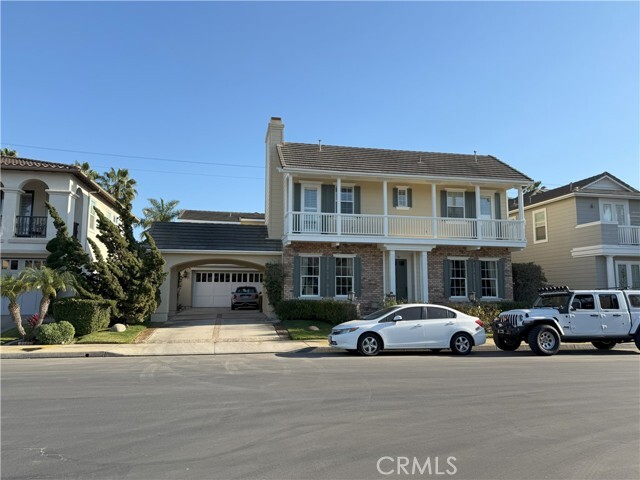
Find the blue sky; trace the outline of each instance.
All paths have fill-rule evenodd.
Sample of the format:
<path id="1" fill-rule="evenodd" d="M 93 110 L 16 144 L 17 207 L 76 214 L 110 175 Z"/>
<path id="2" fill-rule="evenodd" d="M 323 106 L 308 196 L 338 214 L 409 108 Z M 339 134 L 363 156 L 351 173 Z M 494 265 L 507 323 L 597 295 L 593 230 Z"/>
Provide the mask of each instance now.
<path id="1" fill-rule="evenodd" d="M 282 116 L 287 141 L 414 150 L 492 154 L 551 188 L 607 170 L 640 189 L 640 11 L 638 2 L 355 3 L 79 2 L 1 2 L 1 145 L 16 148 L 21 156 L 67 163 L 87 161 L 98 171 L 127 167 L 140 186 L 134 209 L 139 215 L 149 197 L 180 200 L 180 208 L 212 210 L 264 211 L 264 136 L 270 116 Z M 76 153 L 56 149 L 205 162 L 201 164 Z"/>

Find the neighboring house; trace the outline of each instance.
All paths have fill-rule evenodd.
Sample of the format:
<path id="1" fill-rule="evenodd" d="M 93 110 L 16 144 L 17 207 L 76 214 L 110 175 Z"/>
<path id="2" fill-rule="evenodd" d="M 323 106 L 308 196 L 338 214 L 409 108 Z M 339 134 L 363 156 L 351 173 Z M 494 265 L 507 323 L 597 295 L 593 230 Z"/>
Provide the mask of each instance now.
<path id="1" fill-rule="evenodd" d="M 522 201 L 514 200 L 510 202 L 511 214 L 515 216 L 517 207 L 525 208 L 527 246 L 524 250 L 513 253 L 513 262 L 534 262 L 542 267 L 549 283 L 585 289 L 600 288 L 640 288 L 640 192 L 609 173 L 603 173 L 553 189 L 525 194 Z"/>
<path id="2" fill-rule="evenodd" d="M 387 295 L 410 301 L 467 301 L 471 298 L 495 300 L 512 298 L 511 252 L 526 247 L 523 210 L 518 219 L 509 219 L 507 190 L 517 188 L 521 198 L 523 187 L 532 183 L 531 179 L 493 156 L 437 153 L 331 146 L 285 142 L 283 121 L 274 117 L 269 124 L 266 137 L 266 196 L 265 226 L 242 224 L 249 214 L 210 212 L 186 215 L 180 222 L 152 225 L 151 233 L 167 261 L 165 268 L 169 274 L 162 288 L 163 301 L 153 320 L 165 320 L 175 312 L 179 300 L 178 286 L 185 288 L 185 271 L 213 264 L 229 264 L 262 270 L 266 261 L 281 260 L 286 268 L 285 298 L 319 299 L 324 298 L 347 300 L 353 291 L 365 312 L 379 307 Z M 245 246 L 242 232 L 255 228 L 249 236 L 253 244 Z M 202 274 L 193 282 L 203 282 Z M 221 245 L 220 237 L 230 240 Z M 174 241 L 179 236 L 185 243 Z"/>
<path id="3" fill-rule="evenodd" d="M 117 222 L 117 215 L 114 210 L 116 203 L 115 199 L 73 165 L 28 159 L 2 156 L 0 165 L 2 176 L 0 185 L 2 190 L 0 207 L 1 215 L 0 241 L 2 266 L 2 274 L 10 273 L 16 275 L 26 267 L 42 265 L 47 256 L 46 243 L 55 236 L 56 231 L 45 205 L 46 200 L 53 205 L 61 217 L 67 223 L 68 232 L 78 239 L 87 251 L 92 253 L 86 238 L 93 238 L 101 248 L 103 245 L 96 238 L 97 232 L 96 227 L 97 217 L 93 209 L 94 205 L 112 220 Z M 37 312 L 40 296 L 38 290 L 24 294 L 20 298 L 22 314 L 29 315 Z M 8 300 L 2 298 L 2 315 L 7 314 Z"/>

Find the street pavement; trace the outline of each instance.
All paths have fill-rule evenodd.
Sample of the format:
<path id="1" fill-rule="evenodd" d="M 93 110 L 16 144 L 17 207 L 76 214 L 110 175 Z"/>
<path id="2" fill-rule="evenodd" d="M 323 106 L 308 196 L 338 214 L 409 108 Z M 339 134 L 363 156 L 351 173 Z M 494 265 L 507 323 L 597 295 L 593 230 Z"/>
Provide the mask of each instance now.
<path id="1" fill-rule="evenodd" d="M 293 353 L 246 355 L 8 360 L 2 360 L 2 479 L 118 479 L 361 479 L 419 477 L 478 479 L 640 479 L 639 354 L 630 350 L 598 351 L 594 349 L 563 351 L 552 357 L 538 357 L 527 353 L 483 352 L 464 358 L 441 353 L 394 353 L 371 358 L 338 353 Z"/>

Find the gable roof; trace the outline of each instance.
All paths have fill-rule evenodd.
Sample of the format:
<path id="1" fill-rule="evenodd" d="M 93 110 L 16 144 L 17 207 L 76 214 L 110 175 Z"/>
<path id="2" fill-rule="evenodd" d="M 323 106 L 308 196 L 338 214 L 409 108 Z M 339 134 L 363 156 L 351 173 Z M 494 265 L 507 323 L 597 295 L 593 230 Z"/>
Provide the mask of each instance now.
<path id="1" fill-rule="evenodd" d="M 352 173 L 417 176 L 439 178 L 476 178 L 486 180 L 511 181 L 529 184 L 532 179 L 493 156 L 394 150 L 325 145 L 294 143 L 286 142 L 278 146 L 281 165 L 286 169 L 299 170 L 315 170 Z"/>
<path id="2" fill-rule="evenodd" d="M 252 225 L 178 222 L 159 222 L 151 224 L 150 233 L 159 249 L 164 250 L 246 251 L 279 252 L 283 249 L 281 240 L 268 239 L 267 226 Z"/>
<path id="3" fill-rule="evenodd" d="M 107 192 L 96 182 L 83 173 L 80 167 L 75 165 L 45 161 L 19 157 L 0 156 L 0 165 L 3 170 L 32 171 L 37 172 L 44 172 L 65 173 L 73 175 L 87 185 L 99 196 L 107 203 L 113 207 L 117 204 L 117 200 Z"/>
<path id="4" fill-rule="evenodd" d="M 552 189 L 543 191 L 531 192 L 524 194 L 523 199 L 524 206 L 526 207 L 555 199 L 573 193 L 584 192 L 585 189 L 603 179 L 608 179 L 620 185 L 631 194 L 640 194 L 640 192 L 608 172 L 605 172 L 574 182 Z M 611 191 L 613 190 L 600 189 L 596 190 L 594 189 L 587 192 L 594 194 L 601 193 L 620 193 L 619 190 Z M 517 198 L 513 199 L 509 199 L 509 210 L 517 209 L 518 203 Z"/>
<path id="5" fill-rule="evenodd" d="M 246 219 L 258 221 L 264 221 L 265 217 L 264 213 L 251 212 L 233 212 L 215 211 L 193 210 L 183 210 L 179 216 L 179 220 L 214 222 L 236 223 L 240 223 L 241 219 Z"/>

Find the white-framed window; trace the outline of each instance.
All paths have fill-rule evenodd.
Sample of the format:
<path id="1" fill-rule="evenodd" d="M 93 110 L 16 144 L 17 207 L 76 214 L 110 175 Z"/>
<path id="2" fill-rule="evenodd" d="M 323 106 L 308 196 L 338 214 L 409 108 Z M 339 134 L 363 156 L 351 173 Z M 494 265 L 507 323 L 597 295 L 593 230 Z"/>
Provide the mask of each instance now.
<path id="1" fill-rule="evenodd" d="M 320 186 L 315 184 L 302 184 L 302 212 L 314 213 L 320 211 Z"/>
<path id="2" fill-rule="evenodd" d="M 534 243 L 540 243 L 548 241 L 547 221 L 547 214 L 546 209 L 541 209 L 532 212 L 533 218 L 533 233 Z"/>
<path id="3" fill-rule="evenodd" d="M 498 262 L 495 260 L 480 260 L 481 293 L 481 298 L 491 297 L 496 299 L 498 296 Z"/>
<path id="4" fill-rule="evenodd" d="M 89 229 L 94 230 L 96 229 L 96 215 L 95 210 L 96 204 L 94 200 L 91 200 L 89 206 Z"/>
<path id="5" fill-rule="evenodd" d="M 465 218 L 465 208 L 464 191 L 453 191 L 447 190 L 447 217 L 452 218 Z"/>
<path id="6" fill-rule="evenodd" d="M 640 262 L 616 262 L 616 288 L 627 288 L 640 289 Z"/>
<path id="7" fill-rule="evenodd" d="M 397 186 L 397 207 L 400 208 L 409 208 L 409 200 L 408 187 L 403 186 L 399 186 L 398 188 Z"/>
<path id="8" fill-rule="evenodd" d="M 2 270 L 6 270 L 17 271 L 19 267 L 18 260 L 16 259 L 2 259 Z"/>
<path id="9" fill-rule="evenodd" d="M 354 207 L 354 186 L 341 186 L 340 199 L 340 212 L 346 214 L 352 214 L 355 212 Z"/>
<path id="10" fill-rule="evenodd" d="M 300 258 L 300 296 L 307 297 L 315 296 L 316 297 L 320 295 L 320 256 L 304 256 Z"/>
<path id="11" fill-rule="evenodd" d="M 627 209 L 627 202 L 606 200 L 600 199 L 601 211 L 601 220 L 605 223 L 615 223 L 619 225 L 628 225 Z"/>
<path id="12" fill-rule="evenodd" d="M 467 277 L 466 260 L 462 259 L 450 259 L 450 297 L 467 297 Z"/>
<path id="13" fill-rule="evenodd" d="M 335 296 L 346 297 L 349 293 L 354 290 L 354 256 L 347 257 L 337 256 L 335 259 Z"/>

